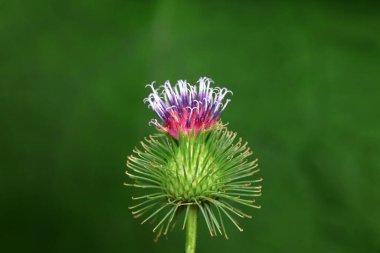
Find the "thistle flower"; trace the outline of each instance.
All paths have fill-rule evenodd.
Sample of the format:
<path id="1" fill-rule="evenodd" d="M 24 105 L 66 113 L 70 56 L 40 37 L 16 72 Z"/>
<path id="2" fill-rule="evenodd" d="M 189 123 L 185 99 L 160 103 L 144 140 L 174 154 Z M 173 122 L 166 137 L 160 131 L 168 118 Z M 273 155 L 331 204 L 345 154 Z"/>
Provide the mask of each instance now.
<path id="1" fill-rule="evenodd" d="M 154 83 L 147 85 L 152 89 L 152 93 L 144 100 L 157 114 L 161 121 L 154 119 L 150 122 L 158 128 L 159 132 L 146 138 L 141 144 L 142 149 L 134 148 L 135 155 L 129 156 L 127 163 L 128 169 L 126 173 L 134 182 L 125 185 L 148 190 L 138 197 L 132 197 L 139 202 L 130 208 L 135 218 L 142 217 L 142 223 L 150 221 L 154 223 L 153 231 L 157 233 L 157 238 L 162 234 L 166 235 L 175 224 L 180 213 L 184 213 L 182 229 L 186 228 L 186 252 L 195 252 L 195 241 L 197 213 L 201 213 L 211 236 L 223 235 L 228 239 L 225 227 L 224 221 L 229 220 L 241 231 L 243 231 L 236 218 L 252 218 L 237 207 L 239 205 L 258 208 L 255 198 L 261 196 L 261 186 L 262 178 L 254 176 L 260 171 L 257 167 L 257 159 L 249 160 L 252 153 L 247 144 L 241 138 L 237 139 L 237 134 L 228 130 L 219 119 L 230 100 L 225 98 L 227 94 L 233 93 L 225 88 L 211 87 L 213 80 L 206 78 L 199 78 L 198 85 L 192 85 L 184 81 L 179 81 L 173 88 L 168 81 L 158 89 L 154 88 Z"/>
<path id="2" fill-rule="evenodd" d="M 225 88 L 221 88 L 217 87 L 213 88 L 209 85 L 214 82 L 206 76 L 198 80 L 199 86 L 192 85 L 183 80 L 179 80 L 176 86 L 172 87 L 168 80 L 162 87 L 161 97 L 158 90 L 154 88 L 154 83 L 146 85 L 152 88 L 152 93 L 143 102 L 148 102 L 150 107 L 154 110 L 163 122 L 162 126 L 155 118 L 149 123 L 156 125 L 158 129 L 163 131 L 178 139 L 179 131 L 187 135 L 193 131 L 197 134 L 202 128 L 205 130 L 211 128 L 219 118 L 222 113 L 230 101 L 228 98 L 223 106 L 223 100 L 227 94 L 232 92 Z"/>

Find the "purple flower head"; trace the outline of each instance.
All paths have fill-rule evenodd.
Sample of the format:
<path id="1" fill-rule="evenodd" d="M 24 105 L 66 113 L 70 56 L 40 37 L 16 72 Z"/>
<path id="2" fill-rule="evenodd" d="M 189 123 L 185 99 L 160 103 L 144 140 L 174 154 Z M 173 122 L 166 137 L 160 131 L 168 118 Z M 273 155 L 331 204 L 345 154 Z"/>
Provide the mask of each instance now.
<path id="1" fill-rule="evenodd" d="M 150 123 L 156 126 L 158 129 L 166 132 L 178 140 L 179 133 L 188 134 L 192 132 L 196 134 L 202 129 L 207 130 L 215 124 L 231 99 L 223 100 L 227 94 L 232 92 L 226 88 L 214 87 L 209 87 L 214 81 L 206 77 L 202 77 L 197 81 L 198 85 L 192 85 L 186 81 L 180 79 L 173 87 L 168 80 L 157 89 L 154 86 L 154 82 L 146 86 L 152 88 L 152 92 L 148 97 L 144 99 L 144 102 L 148 102 L 150 107 L 155 111 L 161 120 L 161 123 L 156 119 L 151 120 Z"/>

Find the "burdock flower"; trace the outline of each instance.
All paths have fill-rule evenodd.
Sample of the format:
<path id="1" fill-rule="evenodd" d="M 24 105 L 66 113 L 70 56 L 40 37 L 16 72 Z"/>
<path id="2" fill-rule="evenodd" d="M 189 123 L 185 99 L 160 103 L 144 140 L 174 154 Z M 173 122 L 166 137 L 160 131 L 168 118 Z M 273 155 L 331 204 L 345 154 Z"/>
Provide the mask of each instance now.
<path id="1" fill-rule="evenodd" d="M 165 125 L 161 125 L 155 118 L 149 123 L 156 125 L 158 129 L 166 132 L 177 139 L 180 132 L 187 135 L 194 131 L 196 136 L 201 129 L 206 130 L 212 127 L 217 121 L 229 102 L 228 98 L 223 106 L 223 100 L 227 94 L 232 92 L 226 88 L 210 87 L 212 80 L 205 77 L 198 80 L 199 87 L 191 85 L 185 81 L 179 80 L 173 88 L 168 80 L 161 87 L 162 91 L 159 91 L 154 88 L 154 83 L 147 85 L 152 88 L 152 93 L 143 102 L 149 102 L 149 106 L 154 110 Z"/>
<path id="2" fill-rule="evenodd" d="M 157 233 L 157 238 L 162 234 L 166 235 L 175 224 L 179 215 L 183 211 L 183 228 L 186 228 L 186 252 L 195 252 L 195 247 L 197 212 L 201 213 L 212 237 L 221 234 L 228 238 L 224 224 L 225 220 L 230 220 L 241 232 L 242 230 L 235 217 L 246 218 L 252 218 L 236 206 L 241 205 L 256 208 L 261 208 L 255 203 L 255 198 L 261 196 L 261 179 L 253 176 L 260 171 L 257 167 L 257 159 L 249 160 L 252 153 L 246 143 L 237 138 L 237 134 L 229 131 L 225 125 L 220 121 L 220 115 L 225 109 L 230 100 L 225 97 L 233 92 L 225 88 L 211 87 L 213 81 L 208 78 L 200 78 L 197 85 L 192 85 L 185 81 L 180 80 L 173 86 L 168 82 L 156 89 L 154 83 L 147 85 L 153 92 L 144 100 L 156 112 L 161 121 L 154 119 L 150 122 L 160 131 L 141 142 L 142 149 L 134 148 L 134 155 L 128 157 L 127 165 L 129 169 L 125 173 L 135 182 L 124 185 L 147 189 L 132 200 L 140 201 L 135 205 L 130 207 L 135 218 L 142 217 L 142 223 L 152 221 L 154 225 L 153 231 Z"/>

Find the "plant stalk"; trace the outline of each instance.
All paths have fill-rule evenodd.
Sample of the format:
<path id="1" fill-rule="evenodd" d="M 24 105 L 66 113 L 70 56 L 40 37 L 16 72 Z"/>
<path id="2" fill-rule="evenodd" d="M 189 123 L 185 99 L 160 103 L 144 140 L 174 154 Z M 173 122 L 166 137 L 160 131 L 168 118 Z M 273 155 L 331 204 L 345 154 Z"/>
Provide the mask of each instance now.
<path id="1" fill-rule="evenodd" d="M 197 230 L 197 218 L 198 208 L 195 206 L 191 206 L 189 210 L 189 211 L 186 223 L 186 238 L 185 253 L 195 253 L 196 244 Z"/>

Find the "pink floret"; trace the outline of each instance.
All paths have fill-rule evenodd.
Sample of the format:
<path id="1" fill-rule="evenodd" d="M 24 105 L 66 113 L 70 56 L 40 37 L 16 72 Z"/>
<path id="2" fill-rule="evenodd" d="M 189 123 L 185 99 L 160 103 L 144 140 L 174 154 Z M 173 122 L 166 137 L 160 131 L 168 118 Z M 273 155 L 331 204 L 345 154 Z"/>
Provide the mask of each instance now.
<path id="1" fill-rule="evenodd" d="M 226 88 L 210 87 L 213 81 L 206 77 L 198 79 L 198 85 L 192 85 L 180 79 L 173 88 L 168 80 L 158 89 L 154 89 L 154 83 L 147 85 L 152 88 L 152 93 L 143 102 L 148 102 L 150 106 L 157 114 L 163 123 L 159 123 L 155 118 L 150 123 L 155 125 L 158 129 L 166 132 L 177 140 L 180 132 L 185 135 L 192 133 L 197 135 L 201 129 L 206 130 L 215 124 L 226 107 L 230 100 L 227 98 L 223 105 L 224 98 L 227 94 L 232 92 Z"/>

